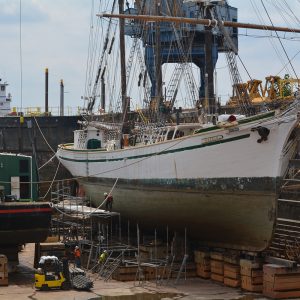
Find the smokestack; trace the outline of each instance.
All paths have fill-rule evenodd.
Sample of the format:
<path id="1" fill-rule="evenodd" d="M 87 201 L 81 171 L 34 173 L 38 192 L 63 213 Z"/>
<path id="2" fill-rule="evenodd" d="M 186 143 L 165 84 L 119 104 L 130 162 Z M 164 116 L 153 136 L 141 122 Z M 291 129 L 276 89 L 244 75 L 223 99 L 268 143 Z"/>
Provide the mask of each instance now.
<path id="1" fill-rule="evenodd" d="M 45 112 L 47 116 L 48 114 L 48 68 L 46 68 L 45 71 Z"/>
<path id="2" fill-rule="evenodd" d="M 60 116 L 64 116 L 64 84 L 62 79 L 61 78 L 60 85 Z"/>

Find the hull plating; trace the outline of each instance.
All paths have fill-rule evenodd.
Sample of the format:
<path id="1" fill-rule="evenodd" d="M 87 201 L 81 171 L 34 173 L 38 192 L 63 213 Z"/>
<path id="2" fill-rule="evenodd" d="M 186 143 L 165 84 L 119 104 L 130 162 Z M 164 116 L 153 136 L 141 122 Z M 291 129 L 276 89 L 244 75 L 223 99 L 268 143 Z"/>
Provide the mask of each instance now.
<path id="1" fill-rule="evenodd" d="M 186 227 L 187 235 L 205 246 L 212 246 L 255 251 L 260 251 L 266 248 L 270 242 L 274 225 L 276 209 L 276 187 L 278 180 L 269 178 L 261 179 L 248 178 L 243 180 L 237 179 L 213 179 L 215 185 L 208 184 L 205 189 L 199 182 L 187 182 L 172 186 L 145 182 L 119 181 L 114 191 L 114 201 L 113 210 L 121 212 L 122 220 L 130 219 L 131 224 L 139 223 L 142 228 L 153 229 L 156 225 L 161 228 L 167 227 L 183 234 Z M 103 192 L 110 190 L 114 182 L 108 179 L 101 180 L 93 178 L 89 180 L 80 180 L 95 205 L 100 205 L 103 200 Z M 249 183 L 242 187 L 242 181 Z"/>
<path id="2" fill-rule="evenodd" d="M 48 237 L 51 219 L 52 209 L 48 203 L 17 203 L 13 202 L 11 203 L 0 203 L 0 245 L 15 244 L 34 242 L 42 242 Z"/>

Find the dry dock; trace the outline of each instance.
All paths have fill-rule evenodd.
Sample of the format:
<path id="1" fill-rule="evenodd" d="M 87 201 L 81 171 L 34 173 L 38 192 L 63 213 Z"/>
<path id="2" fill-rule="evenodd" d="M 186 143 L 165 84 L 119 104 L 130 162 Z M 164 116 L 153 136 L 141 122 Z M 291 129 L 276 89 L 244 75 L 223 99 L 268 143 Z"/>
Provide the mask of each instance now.
<path id="1" fill-rule="evenodd" d="M 65 291 L 58 290 L 42 291 L 36 291 L 33 286 L 34 280 L 34 270 L 33 266 L 34 254 L 34 244 L 28 244 L 20 255 L 20 264 L 18 268 L 18 272 L 9 275 L 9 286 L 5 287 L 0 287 L 0 300 L 37 299 L 44 300 L 69 300 L 82 300 L 89 299 L 118 300 L 141 299 L 145 300 L 172 299 L 200 299 L 223 300 L 244 299 L 242 300 L 265 299 L 259 294 L 249 293 L 243 292 L 239 289 L 230 288 L 211 281 L 198 278 L 183 280 L 175 287 L 169 286 L 158 286 L 152 282 L 145 282 L 142 286 L 138 286 L 136 282 L 121 282 L 113 280 L 106 282 L 100 278 L 96 278 L 96 274 L 91 274 L 91 278 L 95 279 L 94 284 L 94 288 L 90 291 L 77 291 L 73 290 Z"/>

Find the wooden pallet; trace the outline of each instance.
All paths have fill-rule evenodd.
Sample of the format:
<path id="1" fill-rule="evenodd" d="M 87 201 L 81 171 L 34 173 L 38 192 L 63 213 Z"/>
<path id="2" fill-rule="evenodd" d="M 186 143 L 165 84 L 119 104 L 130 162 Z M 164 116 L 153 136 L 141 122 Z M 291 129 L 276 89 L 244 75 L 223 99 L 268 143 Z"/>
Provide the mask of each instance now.
<path id="1" fill-rule="evenodd" d="M 136 276 L 138 268 L 137 266 L 121 266 L 123 267 L 119 267 L 112 275 L 112 279 L 120 281 L 134 281 L 136 278 Z"/>
<path id="2" fill-rule="evenodd" d="M 197 276 L 205 279 L 209 279 L 211 274 L 210 269 L 211 271 L 210 258 L 210 252 L 206 251 L 194 251 L 194 255 L 196 266 L 196 274 Z"/>
<path id="3" fill-rule="evenodd" d="M 240 287 L 241 283 L 241 280 L 239 279 L 235 279 L 224 277 L 224 280 L 223 281 L 225 286 L 234 287 L 234 288 L 239 287 Z"/>
<path id="4" fill-rule="evenodd" d="M 222 252 L 210 252 L 210 257 L 212 260 L 219 261 L 223 261 L 224 256 Z"/>
<path id="5" fill-rule="evenodd" d="M 227 286 L 234 287 L 238 287 L 241 285 L 240 266 L 235 264 L 228 263 L 224 263 L 224 284 Z"/>
<path id="6" fill-rule="evenodd" d="M 294 268 L 290 268 L 285 266 L 272 264 L 266 264 L 263 268 L 263 293 L 265 296 L 277 299 L 291 298 L 295 298 L 300 297 L 300 266 Z"/>
<path id="7" fill-rule="evenodd" d="M 211 260 L 210 263 L 211 269 L 211 273 L 213 273 L 218 274 L 223 276 L 224 274 L 224 262 L 222 261 L 215 260 Z"/>
<path id="8" fill-rule="evenodd" d="M 211 279 L 215 281 L 223 283 L 224 281 L 224 276 L 219 274 L 211 273 Z"/>
<path id="9" fill-rule="evenodd" d="M 260 293 L 263 289 L 263 278 L 262 261 L 250 260 L 245 259 L 241 259 L 240 261 L 241 273 L 241 288 L 247 291 Z"/>
<path id="10" fill-rule="evenodd" d="M 210 259 L 210 252 L 206 251 L 194 251 L 194 259 L 195 263 L 202 263 L 204 261 L 209 261 Z"/>

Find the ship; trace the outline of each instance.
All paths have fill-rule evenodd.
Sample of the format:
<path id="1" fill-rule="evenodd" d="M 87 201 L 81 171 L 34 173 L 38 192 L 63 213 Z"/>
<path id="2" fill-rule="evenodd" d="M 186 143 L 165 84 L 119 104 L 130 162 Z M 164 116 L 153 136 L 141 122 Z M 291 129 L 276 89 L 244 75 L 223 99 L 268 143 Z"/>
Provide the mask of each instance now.
<path id="1" fill-rule="evenodd" d="M 157 8 L 151 1 L 136 1 L 136 7 L 122 11 L 124 5 L 119 5 L 119 14 L 101 14 L 101 17 L 118 18 L 125 28 L 120 29 L 120 45 L 125 44 L 121 34 L 128 31 L 131 37 L 144 40 L 145 58 L 148 62 L 151 85 L 147 90 L 147 80 L 139 78 L 150 97 L 148 110 L 141 109 L 131 112 L 126 89 L 128 70 L 122 62 L 122 47 L 120 51 L 121 59 L 121 104 L 122 112 L 117 123 L 118 114 L 103 113 L 101 120 L 94 120 L 90 110 L 94 105 L 99 85 L 101 92 L 101 111 L 105 111 L 105 88 L 104 76 L 113 65 L 100 64 L 89 103 L 86 117 L 81 129 L 74 132 L 74 142 L 59 145 L 56 155 L 60 161 L 83 186 L 87 195 L 97 208 L 103 205 L 103 192 L 113 192 L 115 210 L 121 213 L 122 218 L 135 222 L 146 229 L 155 226 L 166 227 L 178 232 L 185 228 L 188 236 L 205 246 L 251 251 L 263 251 L 270 245 L 276 220 L 279 191 L 290 162 L 299 153 L 299 117 L 300 99 L 297 91 L 290 91 L 288 99 L 279 97 L 274 101 L 263 100 L 253 103 L 240 79 L 234 61 L 237 49 L 236 30 L 227 26 L 244 26 L 237 22 L 236 10 L 223 1 L 174 1 L 173 11 L 177 6 L 197 10 L 197 14 L 191 14 L 186 18 L 182 15 L 173 17 L 167 1 Z M 204 68 L 200 92 L 194 102 L 194 112 L 173 106 L 180 84 L 175 85 L 173 96 L 167 100 L 162 93 L 161 65 L 164 61 L 151 65 L 155 59 L 170 57 L 172 62 L 176 61 L 180 51 L 190 51 L 193 46 L 206 59 L 205 66 L 199 56 L 199 66 Z M 227 53 L 230 64 L 236 93 L 232 113 L 227 114 L 217 107 L 213 93 L 213 74 L 216 56 L 215 52 L 218 48 Z M 172 41 L 172 36 L 158 26 L 158 22 L 166 24 L 176 32 L 183 22 L 186 29 L 186 22 L 194 29 L 195 44 L 167 54 L 163 51 L 169 44 L 159 42 L 158 38 L 164 33 Z M 109 55 L 113 46 L 113 40 L 109 41 L 105 35 L 103 57 Z M 182 30 L 174 34 L 174 40 L 189 40 Z M 177 78 L 181 78 L 186 71 L 186 64 L 194 58 L 188 55 L 189 60 L 185 60 Z M 150 29 L 149 34 L 137 29 L 143 25 Z M 219 35 L 213 37 L 212 29 L 219 29 Z M 281 29 L 271 26 L 268 30 Z M 156 15 L 146 14 L 147 10 Z M 162 14 L 161 7 L 167 9 Z"/>
<path id="2" fill-rule="evenodd" d="M 2 152 L 0 155 L 0 254 L 6 254 L 10 263 L 18 263 L 18 254 L 21 245 L 28 243 L 36 243 L 44 241 L 48 236 L 51 222 L 52 208 L 51 204 L 47 202 L 38 201 L 38 196 L 39 192 L 38 185 L 38 173 L 35 161 L 32 156 L 21 154 Z M 8 84 L 6 82 L 0 83 L 1 97 L 0 101 L 10 102 L 12 98 L 6 96 L 6 88 Z M 4 116 L 9 110 L 8 104 L 2 106 L 5 111 Z"/>
<path id="3" fill-rule="evenodd" d="M 0 77 L 0 117 L 7 116 L 10 112 L 10 106 L 11 100 L 12 98 L 10 93 L 7 94 L 7 89 L 8 83 L 6 82 L 2 82 L 2 80 Z"/>

